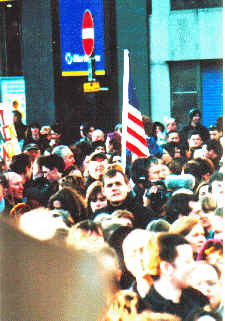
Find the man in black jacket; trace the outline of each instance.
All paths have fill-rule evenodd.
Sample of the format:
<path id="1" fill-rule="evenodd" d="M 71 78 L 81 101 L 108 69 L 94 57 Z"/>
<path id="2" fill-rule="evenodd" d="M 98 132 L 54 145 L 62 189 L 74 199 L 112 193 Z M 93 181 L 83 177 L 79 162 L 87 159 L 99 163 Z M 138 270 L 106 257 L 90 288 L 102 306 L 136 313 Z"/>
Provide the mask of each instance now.
<path id="1" fill-rule="evenodd" d="M 101 213 L 107 213 L 111 214 L 118 209 L 127 210 L 133 213 L 135 219 L 134 228 L 145 228 L 151 220 L 153 216 L 152 211 L 146 209 L 140 204 L 136 201 L 133 195 L 130 191 L 130 187 L 128 178 L 126 176 L 123 171 L 118 168 L 110 168 L 105 174 L 103 178 L 104 189 L 104 193 L 108 201 L 108 205 L 97 212 L 97 215 Z"/>
<path id="2" fill-rule="evenodd" d="M 198 291 L 190 287 L 189 286 L 190 274 L 194 266 L 193 252 L 191 246 L 181 235 L 169 233 L 160 233 L 155 240 L 156 243 L 153 252 L 153 244 L 150 244 L 149 250 L 152 254 L 147 265 L 149 275 L 151 275 L 153 280 L 153 284 L 145 297 L 141 301 L 141 310 L 152 310 L 153 312 L 166 313 L 170 313 L 181 317 L 183 321 L 189 316 L 189 314 L 208 303 L 207 298 Z"/>
<path id="3" fill-rule="evenodd" d="M 198 131 L 204 143 L 208 138 L 209 140 L 209 132 L 207 128 L 201 124 L 201 113 L 199 109 L 194 108 L 192 109 L 191 109 L 189 113 L 189 117 L 190 121 L 188 125 L 183 128 L 180 133 L 180 137 L 182 142 L 187 142 L 188 136 L 193 130 Z"/>

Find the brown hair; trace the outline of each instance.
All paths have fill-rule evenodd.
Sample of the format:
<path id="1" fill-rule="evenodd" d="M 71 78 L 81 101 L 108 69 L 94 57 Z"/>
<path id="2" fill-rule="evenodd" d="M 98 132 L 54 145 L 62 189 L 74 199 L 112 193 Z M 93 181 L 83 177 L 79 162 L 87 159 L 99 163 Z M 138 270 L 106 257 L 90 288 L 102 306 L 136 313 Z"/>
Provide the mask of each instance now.
<path id="1" fill-rule="evenodd" d="M 200 221 L 198 218 L 187 216 L 185 216 L 178 219 L 171 225 L 170 232 L 173 233 L 179 234 L 185 237 L 187 235 L 191 232 L 194 226 L 200 223 Z"/>

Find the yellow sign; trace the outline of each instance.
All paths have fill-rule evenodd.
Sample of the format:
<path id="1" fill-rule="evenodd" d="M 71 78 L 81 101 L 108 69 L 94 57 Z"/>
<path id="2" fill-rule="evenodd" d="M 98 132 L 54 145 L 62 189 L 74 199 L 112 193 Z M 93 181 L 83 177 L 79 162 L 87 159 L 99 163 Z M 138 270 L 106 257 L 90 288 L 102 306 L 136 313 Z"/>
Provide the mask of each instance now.
<path id="1" fill-rule="evenodd" d="M 85 93 L 94 92 L 100 91 L 100 83 L 98 82 L 85 82 L 83 85 L 83 89 Z"/>

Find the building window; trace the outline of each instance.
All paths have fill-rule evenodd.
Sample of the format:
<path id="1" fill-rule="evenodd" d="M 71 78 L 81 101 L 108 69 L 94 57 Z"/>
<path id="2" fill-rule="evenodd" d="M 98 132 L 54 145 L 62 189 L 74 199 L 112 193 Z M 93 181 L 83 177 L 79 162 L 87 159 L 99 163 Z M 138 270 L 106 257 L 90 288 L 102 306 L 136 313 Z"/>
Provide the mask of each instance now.
<path id="1" fill-rule="evenodd" d="M 202 61 L 192 61 L 172 62 L 169 64 L 170 68 L 171 96 L 171 114 L 180 124 L 181 128 L 189 122 L 188 115 L 189 110 L 194 107 L 200 109 L 202 112 L 202 124 L 207 127 L 212 124 L 216 123 L 217 118 L 223 115 L 223 68 L 221 60 L 204 60 Z"/>
<path id="2" fill-rule="evenodd" d="M 190 61 L 191 62 L 180 62 L 170 63 L 170 68 L 171 90 L 171 112 L 172 116 L 176 118 L 178 122 L 182 125 L 187 124 L 188 120 L 188 112 L 191 108 L 195 107 L 199 107 L 199 103 L 200 91 L 198 83 L 199 65 L 198 63 Z"/>
<path id="3" fill-rule="evenodd" d="M 20 1 L 8 1 L 0 3 L 0 40 L 1 44 L 0 49 L 0 76 L 18 76 L 22 75 L 22 67 L 21 44 L 21 26 Z"/>
<path id="4" fill-rule="evenodd" d="M 177 10 L 188 9 L 205 8 L 222 7 L 222 5 L 223 1 L 221 0 L 171 0 L 171 10 Z"/>

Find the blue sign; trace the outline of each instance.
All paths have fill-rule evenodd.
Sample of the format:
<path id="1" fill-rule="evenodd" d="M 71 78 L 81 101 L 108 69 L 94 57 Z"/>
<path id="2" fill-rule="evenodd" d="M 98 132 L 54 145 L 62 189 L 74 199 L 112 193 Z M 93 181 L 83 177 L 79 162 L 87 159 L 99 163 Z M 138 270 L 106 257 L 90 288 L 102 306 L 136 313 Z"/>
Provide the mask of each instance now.
<path id="1" fill-rule="evenodd" d="M 90 10 L 94 21 L 94 50 L 96 65 L 96 75 L 105 75 L 104 56 L 104 31 L 103 8 L 102 0 L 59 0 L 60 34 L 61 58 L 62 76 L 79 76 L 88 75 L 88 58 L 84 52 L 82 42 L 82 24 L 84 12 L 88 9 Z"/>

